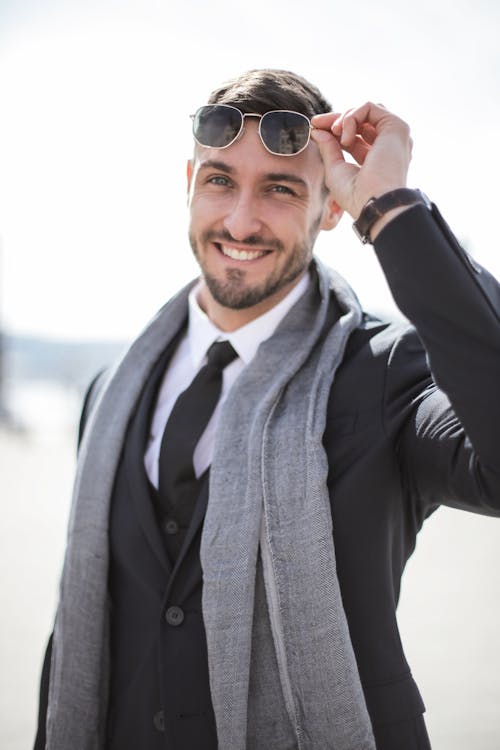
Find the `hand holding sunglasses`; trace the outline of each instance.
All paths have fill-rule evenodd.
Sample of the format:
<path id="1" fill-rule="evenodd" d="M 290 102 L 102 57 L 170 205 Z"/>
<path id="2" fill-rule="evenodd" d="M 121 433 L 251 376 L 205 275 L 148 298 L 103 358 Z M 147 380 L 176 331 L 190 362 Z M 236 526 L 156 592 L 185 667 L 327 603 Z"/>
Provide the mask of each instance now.
<path id="1" fill-rule="evenodd" d="M 328 113 L 317 115 L 312 118 L 313 131 L 312 138 L 319 148 L 325 165 L 325 181 L 335 201 L 355 219 L 359 217 L 362 209 L 370 199 L 406 186 L 412 144 L 408 125 L 381 105 L 367 103 L 362 106 L 343 113 Z M 345 162 L 343 150 L 351 155 L 357 163 Z"/>

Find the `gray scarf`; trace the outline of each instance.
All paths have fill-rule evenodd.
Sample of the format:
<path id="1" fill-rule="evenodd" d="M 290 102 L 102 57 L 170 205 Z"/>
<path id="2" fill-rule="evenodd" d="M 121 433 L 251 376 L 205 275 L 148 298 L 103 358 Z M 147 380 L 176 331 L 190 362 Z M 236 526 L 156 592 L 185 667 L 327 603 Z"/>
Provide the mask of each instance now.
<path id="1" fill-rule="evenodd" d="M 313 284 L 259 351 L 231 389 L 220 420 L 211 468 L 209 502 L 202 537 L 203 611 L 207 637 L 211 689 L 220 750 L 376 750 L 355 660 L 337 579 L 327 479 L 328 463 L 322 442 L 329 391 L 351 330 L 358 325 L 362 314 L 356 299 L 343 280 L 316 261 L 320 295 Z M 179 330 L 187 314 L 188 286 L 169 302 L 136 341 L 110 377 L 90 417 L 81 448 L 53 644 L 47 727 L 47 750 L 103 750 L 106 708 L 109 671 L 107 591 L 109 506 L 114 478 L 130 415 L 157 358 Z M 334 326 L 325 331 L 332 289 L 344 313 Z"/>

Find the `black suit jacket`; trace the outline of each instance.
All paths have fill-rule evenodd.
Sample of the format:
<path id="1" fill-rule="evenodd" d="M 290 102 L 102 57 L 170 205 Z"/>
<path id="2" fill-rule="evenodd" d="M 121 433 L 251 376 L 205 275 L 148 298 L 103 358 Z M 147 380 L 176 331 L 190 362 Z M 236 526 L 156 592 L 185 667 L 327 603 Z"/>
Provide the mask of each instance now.
<path id="1" fill-rule="evenodd" d="M 500 289 L 490 275 L 470 261 L 438 213 L 417 205 L 399 216 L 380 233 L 374 247 L 398 306 L 414 325 L 390 324 L 365 316 L 362 326 L 352 336 L 330 394 L 324 441 L 329 461 L 329 483 L 338 574 L 351 637 L 379 750 L 425 750 L 430 747 L 422 718 L 423 704 L 402 650 L 395 615 L 402 571 L 414 548 L 416 536 L 425 518 L 442 504 L 492 515 L 500 515 L 500 401 L 497 394 L 500 381 Z"/>
<path id="2" fill-rule="evenodd" d="M 425 747 L 409 733 L 423 707 L 401 647 L 395 614 L 403 569 L 415 546 L 416 536 L 425 518 L 441 504 L 491 515 L 500 515 L 500 401 L 497 394 L 500 381 L 500 292 L 496 280 L 469 260 L 436 209 L 431 217 L 422 207 L 409 210 L 382 232 L 376 243 L 376 252 L 398 305 L 416 327 L 388 326 L 367 319 L 364 324 L 365 342 L 346 355 L 331 391 L 324 442 L 329 456 L 329 482 L 338 573 L 350 630 L 370 714 L 376 730 L 377 747 Z"/>

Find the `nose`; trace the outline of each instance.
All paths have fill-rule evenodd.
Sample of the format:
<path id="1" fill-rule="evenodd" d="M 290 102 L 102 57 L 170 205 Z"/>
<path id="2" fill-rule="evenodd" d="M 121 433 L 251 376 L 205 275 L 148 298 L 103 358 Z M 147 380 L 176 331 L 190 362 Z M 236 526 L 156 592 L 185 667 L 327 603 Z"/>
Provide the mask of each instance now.
<path id="1" fill-rule="evenodd" d="M 256 202 L 251 196 L 239 193 L 239 195 L 235 197 L 227 213 L 224 218 L 224 227 L 235 240 L 242 241 L 253 235 L 258 234 L 261 229 L 262 223 L 258 216 L 258 208 Z"/>

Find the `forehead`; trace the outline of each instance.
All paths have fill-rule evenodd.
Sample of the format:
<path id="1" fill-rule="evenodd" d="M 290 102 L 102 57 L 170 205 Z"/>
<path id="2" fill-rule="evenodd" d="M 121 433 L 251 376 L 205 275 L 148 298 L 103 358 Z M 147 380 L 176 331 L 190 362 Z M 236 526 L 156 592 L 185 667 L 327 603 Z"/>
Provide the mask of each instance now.
<path id="1" fill-rule="evenodd" d="M 195 143 L 195 166 L 200 169 L 205 164 L 216 162 L 227 165 L 234 174 L 241 175 L 255 175 L 261 173 L 286 173 L 297 176 L 308 182 L 314 183 L 318 180 L 323 180 L 324 173 L 323 165 L 317 145 L 311 140 L 305 150 L 298 154 L 287 156 L 273 154 L 268 151 L 263 144 L 258 133 L 259 120 L 255 118 L 245 118 L 244 129 L 237 141 L 225 148 L 208 148 Z"/>

